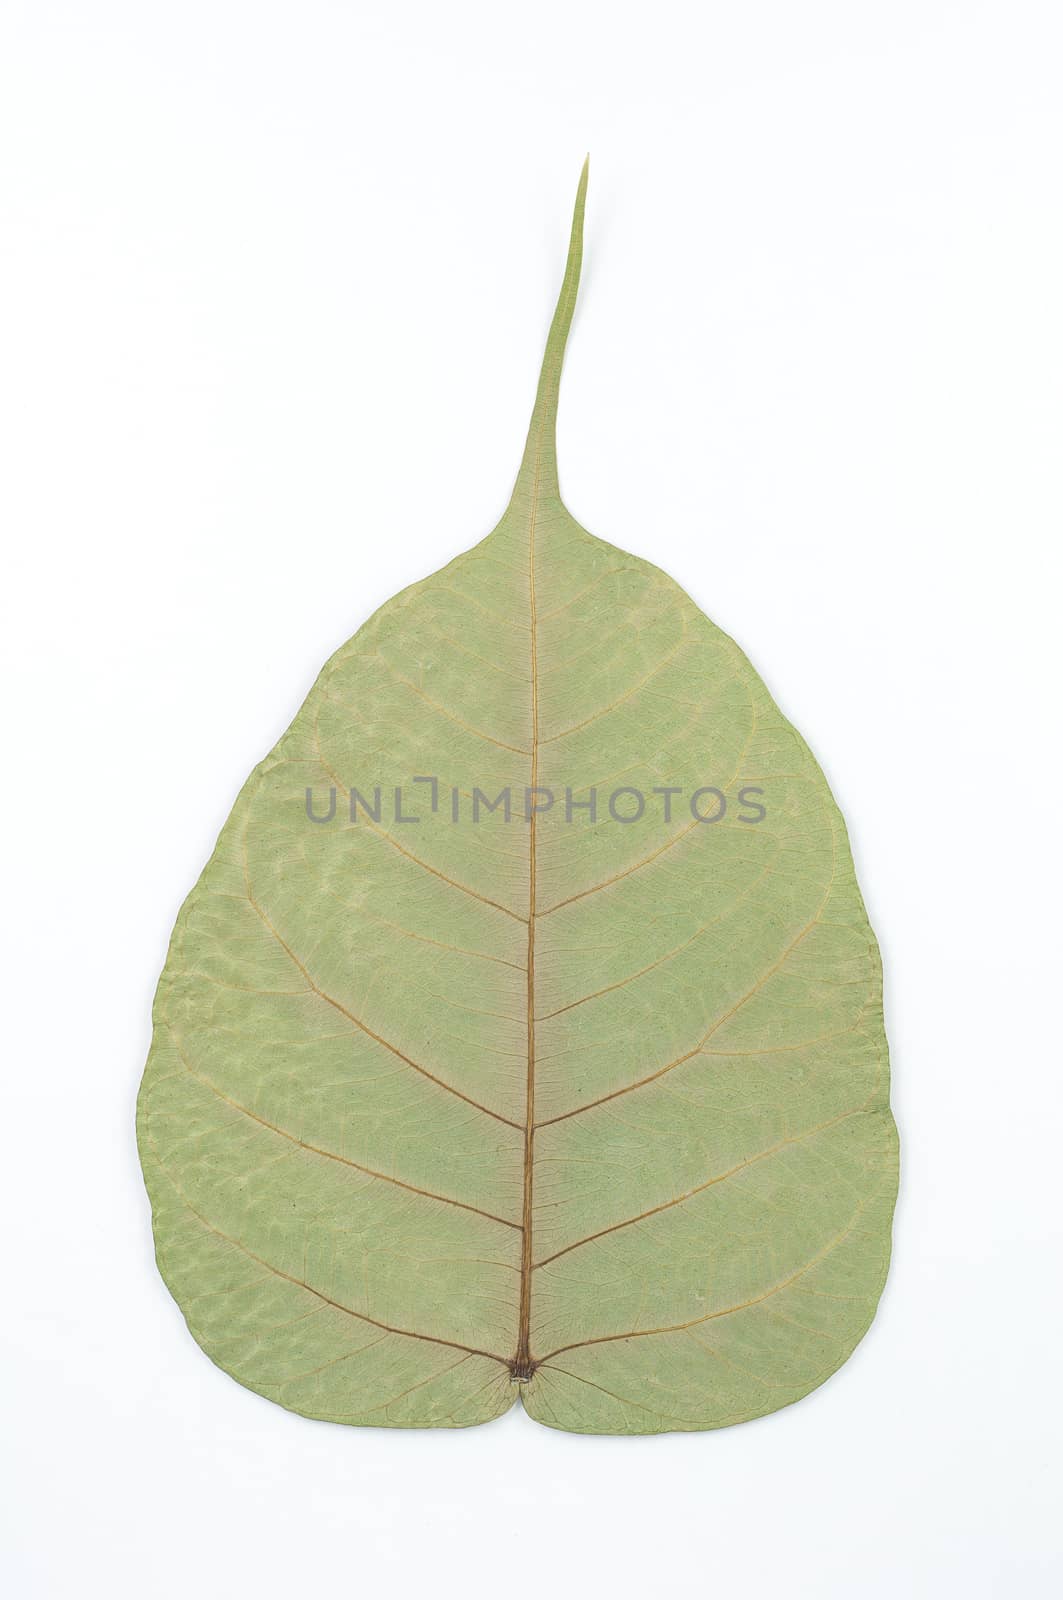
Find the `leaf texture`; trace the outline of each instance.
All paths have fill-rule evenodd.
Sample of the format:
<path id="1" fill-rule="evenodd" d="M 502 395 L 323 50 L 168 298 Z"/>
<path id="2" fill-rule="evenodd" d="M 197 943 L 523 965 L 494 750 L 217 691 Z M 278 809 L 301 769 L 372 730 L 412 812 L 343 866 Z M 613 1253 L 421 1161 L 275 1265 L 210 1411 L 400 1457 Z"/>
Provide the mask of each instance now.
<path id="1" fill-rule="evenodd" d="M 297 1413 L 356 1425 L 463 1426 L 494 1419 L 520 1398 L 530 1415 L 556 1428 L 613 1434 L 713 1428 L 765 1414 L 804 1396 L 844 1362 L 869 1325 L 886 1275 L 897 1173 L 878 953 L 854 875 L 844 824 L 819 767 L 741 652 L 662 571 L 585 533 L 559 499 L 555 438 L 558 381 L 580 275 L 586 170 L 517 487 L 498 528 L 472 550 L 388 603 L 327 663 L 292 725 L 244 786 L 207 867 L 181 910 L 157 994 L 153 1043 L 138 1103 L 138 1134 L 161 1271 L 205 1352 L 242 1383 Z"/>

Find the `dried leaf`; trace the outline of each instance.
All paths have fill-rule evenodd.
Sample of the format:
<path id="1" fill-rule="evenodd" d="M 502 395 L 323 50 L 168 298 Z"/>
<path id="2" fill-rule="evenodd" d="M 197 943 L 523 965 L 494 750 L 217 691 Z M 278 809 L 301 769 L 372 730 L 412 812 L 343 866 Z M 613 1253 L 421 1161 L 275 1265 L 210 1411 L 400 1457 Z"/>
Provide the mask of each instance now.
<path id="1" fill-rule="evenodd" d="M 161 1270 L 203 1350 L 242 1383 L 298 1413 L 353 1424 L 460 1427 L 496 1418 L 519 1396 L 530 1415 L 557 1428 L 614 1434 L 712 1428 L 767 1413 L 805 1395 L 845 1361 L 869 1324 L 886 1275 L 897 1168 L 877 949 L 857 887 L 843 822 L 818 766 L 741 652 L 662 571 L 588 535 L 559 499 L 554 435 L 558 384 L 580 270 L 586 168 L 524 458 L 510 504 L 493 534 L 387 604 L 328 662 L 291 727 L 246 783 L 205 870 L 181 911 L 157 995 L 154 1040 L 139 1101 L 138 1129 Z"/>

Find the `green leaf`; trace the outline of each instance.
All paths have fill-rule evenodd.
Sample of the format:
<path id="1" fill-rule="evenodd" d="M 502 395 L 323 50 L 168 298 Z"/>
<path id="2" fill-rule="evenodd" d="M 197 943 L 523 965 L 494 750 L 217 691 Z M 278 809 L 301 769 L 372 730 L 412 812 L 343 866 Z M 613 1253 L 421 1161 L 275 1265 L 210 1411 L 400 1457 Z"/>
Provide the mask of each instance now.
<path id="1" fill-rule="evenodd" d="M 578 190 L 569 256 L 516 488 L 501 523 L 480 545 L 385 605 L 327 664 L 287 733 L 251 776 L 179 917 L 156 999 L 154 1040 L 139 1100 L 138 1130 L 161 1270 L 203 1350 L 244 1385 L 304 1415 L 355 1424 L 462 1427 L 498 1417 L 519 1397 L 535 1419 L 566 1430 L 621 1433 L 711 1428 L 755 1417 L 799 1399 L 842 1364 L 868 1327 L 886 1275 L 897 1171 L 877 949 L 857 887 L 843 822 L 816 762 L 736 645 L 662 571 L 587 534 L 559 499 L 555 442 L 558 382 L 580 274 L 586 167 Z"/>

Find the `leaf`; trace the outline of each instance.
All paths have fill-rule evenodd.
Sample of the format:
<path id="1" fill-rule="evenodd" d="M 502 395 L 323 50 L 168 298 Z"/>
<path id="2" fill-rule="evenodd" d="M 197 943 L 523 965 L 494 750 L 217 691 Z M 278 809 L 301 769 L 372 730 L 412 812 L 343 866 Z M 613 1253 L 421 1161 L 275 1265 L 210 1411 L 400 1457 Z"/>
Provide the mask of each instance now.
<path id="1" fill-rule="evenodd" d="M 385 605 L 327 664 L 289 730 L 249 779 L 177 924 L 156 999 L 154 1040 L 139 1100 L 138 1130 L 161 1270 L 203 1350 L 242 1383 L 297 1413 L 353 1424 L 460 1427 L 496 1418 L 519 1397 L 532 1417 L 557 1428 L 621 1434 L 716 1427 L 765 1414 L 805 1395 L 844 1362 L 869 1325 L 887 1270 L 897 1170 L 877 950 L 856 883 L 844 826 L 819 767 L 740 651 L 662 571 L 585 533 L 559 500 L 555 440 L 558 381 L 580 273 L 586 167 L 577 194 L 569 257 L 516 488 L 501 523 L 480 545 Z"/>

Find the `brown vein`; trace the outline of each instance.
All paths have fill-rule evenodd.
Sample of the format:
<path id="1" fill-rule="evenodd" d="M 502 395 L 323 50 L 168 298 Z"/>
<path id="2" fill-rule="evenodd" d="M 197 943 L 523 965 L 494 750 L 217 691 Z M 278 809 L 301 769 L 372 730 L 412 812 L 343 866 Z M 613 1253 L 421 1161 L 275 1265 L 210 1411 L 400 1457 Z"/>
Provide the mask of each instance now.
<path id="1" fill-rule="evenodd" d="M 483 668 L 497 676 L 503 677 L 523 685 L 525 681 L 521 674 L 512 672 L 486 657 L 481 655 L 459 640 L 435 626 L 429 618 L 424 619 L 426 627 L 434 636 L 468 657 L 478 663 L 479 667 Z"/>
<path id="2" fill-rule="evenodd" d="M 434 587 L 441 591 L 452 593 L 464 602 L 475 607 L 506 629 L 517 627 L 524 629 L 525 625 L 505 616 L 482 604 L 479 599 L 458 589 L 451 585 L 439 582 L 438 577 L 432 579 Z"/>
<path id="3" fill-rule="evenodd" d="M 590 1001 L 619 990 L 679 956 L 711 928 L 727 917 L 732 916 L 745 899 L 752 894 L 761 881 L 772 870 L 770 861 L 756 875 L 734 900 L 717 915 L 701 926 L 686 940 L 641 969 L 611 984 L 569 1003 L 538 1019 L 544 1022 Z"/>
<path id="4" fill-rule="evenodd" d="M 541 919 L 583 898 L 599 892 L 646 866 L 672 848 L 697 827 L 702 825 L 696 820 L 685 826 L 681 831 L 644 858 L 618 873 L 560 901 L 537 913 Z"/>
<path id="5" fill-rule="evenodd" d="M 514 920 L 523 923 L 526 919 L 508 907 L 451 878 L 445 873 L 408 850 L 369 817 L 363 816 L 361 824 L 385 841 L 400 854 L 425 871 L 433 875 L 456 890 L 500 911 Z M 325 759 L 321 750 L 319 727 L 315 718 L 314 734 L 318 762 L 339 789 L 349 797 L 351 791 Z"/>
<path id="6" fill-rule="evenodd" d="M 684 1331 L 759 1305 L 789 1287 L 817 1265 L 849 1236 L 872 1196 L 859 1203 L 847 1225 L 815 1255 L 788 1278 L 772 1286 L 762 1294 L 745 1301 L 678 1324 L 647 1329 L 638 1329 L 572 1342 L 554 1350 L 540 1360 L 539 1366 L 543 1366 L 556 1356 L 570 1350 L 608 1342 L 615 1342 L 640 1337 L 648 1337 Z"/>
<path id="7" fill-rule="evenodd" d="M 635 1091 L 661 1078 L 700 1053 L 710 1038 L 762 989 L 765 983 L 777 972 L 797 946 L 819 922 L 833 886 L 833 874 L 817 913 L 784 950 L 776 962 L 760 976 L 755 984 L 725 1013 L 713 1025 L 692 1049 L 645 1077 L 611 1092 L 572 1110 L 543 1121 L 539 1127 L 551 1125 L 583 1113 L 619 1097 Z"/>
<path id="8" fill-rule="evenodd" d="M 576 1249 L 680 1205 L 724 1181 L 789 1147 L 800 1143 L 844 1121 L 864 1113 L 865 1105 L 837 1116 L 801 1133 L 779 1141 L 774 1145 L 740 1162 L 680 1195 L 631 1217 L 575 1241 L 534 1264 L 536 1269 L 545 1266 Z"/>
<path id="9" fill-rule="evenodd" d="M 543 741 L 544 744 L 551 744 L 582 730 L 620 707 L 637 694 L 669 665 L 685 645 L 687 637 L 687 626 L 685 613 L 680 613 L 682 629 L 679 641 L 661 662 L 614 702 L 598 710 L 590 716 Z"/>
<path id="10" fill-rule="evenodd" d="M 529 887 L 526 973 L 527 1035 L 527 1068 L 522 1190 L 522 1242 L 517 1347 L 513 1365 L 514 1378 L 529 1378 L 533 1369 L 530 1350 L 531 1302 L 532 1282 L 535 1106 L 535 930 L 536 886 L 536 812 L 532 810 L 529 819 Z M 531 724 L 530 791 L 534 793 L 538 783 L 539 724 L 538 719 L 538 657 L 535 576 L 535 528 L 541 478 L 541 425 L 529 517 L 529 592 L 531 691 Z"/>
<path id="11" fill-rule="evenodd" d="M 539 713 L 538 622 L 536 588 L 536 527 L 542 488 L 544 431 L 549 427 L 551 440 L 550 487 L 553 494 L 558 495 L 556 468 L 556 399 L 564 350 L 578 286 L 582 239 L 583 202 L 587 172 L 586 163 L 581 177 L 564 280 L 548 338 L 533 420 L 517 484 L 524 480 L 534 431 L 534 464 L 528 514 L 528 582 L 531 700 L 530 784 L 533 790 L 538 785 L 540 736 Z M 517 1349 L 510 1368 L 514 1379 L 521 1383 L 533 1375 L 536 1364 L 530 1352 L 533 1248 L 533 1207 L 535 1115 L 535 945 L 537 873 L 536 860 L 536 812 L 529 816 L 529 888 L 527 930 L 527 1075 L 523 1171 L 522 1244 Z"/>
<path id="12" fill-rule="evenodd" d="M 308 970 L 282 936 L 254 897 L 247 874 L 245 855 L 245 877 L 248 900 L 267 928 L 303 976 L 308 986 L 313 992 L 343 1015 L 362 1032 L 431 1082 L 481 1112 L 509 1126 L 518 1128 L 522 1126 L 467 1095 L 407 1055 L 398 1047 L 371 1028 L 315 982 Z"/>
<path id="13" fill-rule="evenodd" d="M 235 1248 L 273 1275 L 309 1293 L 323 1303 L 353 1318 L 390 1334 L 443 1346 L 486 1358 L 508 1367 L 509 1362 L 499 1355 L 455 1341 L 388 1324 L 357 1311 L 330 1297 L 303 1280 L 280 1269 L 257 1254 L 241 1241 L 230 1236 L 210 1222 L 191 1202 L 164 1161 L 158 1147 L 149 1132 L 148 1139 L 159 1163 L 185 1207 L 209 1233 Z"/>
<path id="14" fill-rule="evenodd" d="M 627 572 L 639 573 L 641 568 L 633 566 L 621 565 L 609 568 L 567 601 L 541 616 L 540 621 L 545 623 L 568 609 L 609 578 Z"/>
<path id="15" fill-rule="evenodd" d="M 391 920 L 358 906 L 358 912 L 360 916 L 395 931 L 402 937 L 468 958 L 505 966 L 522 973 L 526 970 L 523 965 L 505 958 L 469 948 L 461 947 L 414 932 Z M 347 909 L 353 909 L 352 904 L 334 891 L 323 885 L 323 892 Z"/>
<path id="16" fill-rule="evenodd" d="M 177 1054 L 187 1072 L 222 1102 L 251 1121 L 307 1151 L 353 1169 L 379 1181 L 391 1184 L 424 1198 L 471 1212 L 491 1221 L 519 1230 L 520 1224 L 471 1204 L 428 1190 L 387 1173 L 372 1168 L 298 1137 L 286 1129 L 255 1112 L 223 1091 L 210 1079 L 192 1067 L 186 1056 L 180 1040 L 172 1024 L 167 1018 L 166 1025 Z"/>
<path id="17" fill-rule="evenodd" d="M 681 830 L 649 854 L 629 867 L 540 911 L 538 915 L 542 918 L 584 898 L 598 893 L 647 866 L 678 844 L 696 828 L 704 826 L 698 819 L 694 819 Z M 751 704 L 752 717 L 749 730 L 740 752 L 734 773 L 725 787 L 729 787 L 735 782 L 758 725 L 756 706 Z"/>
<path id="18" fill-rule="evenodd" d="M 507 743 L 475 727 L 450 711 L 439 702 L 428 695 L 411 680 L 401 674 L 377 651 L 377 658 L 395 681 L 403 684 L 422 699 L 428 706 L 438 714 L 474 736 L 505 750 L 521 755 L 530 755 L 529 751 Z"/>

